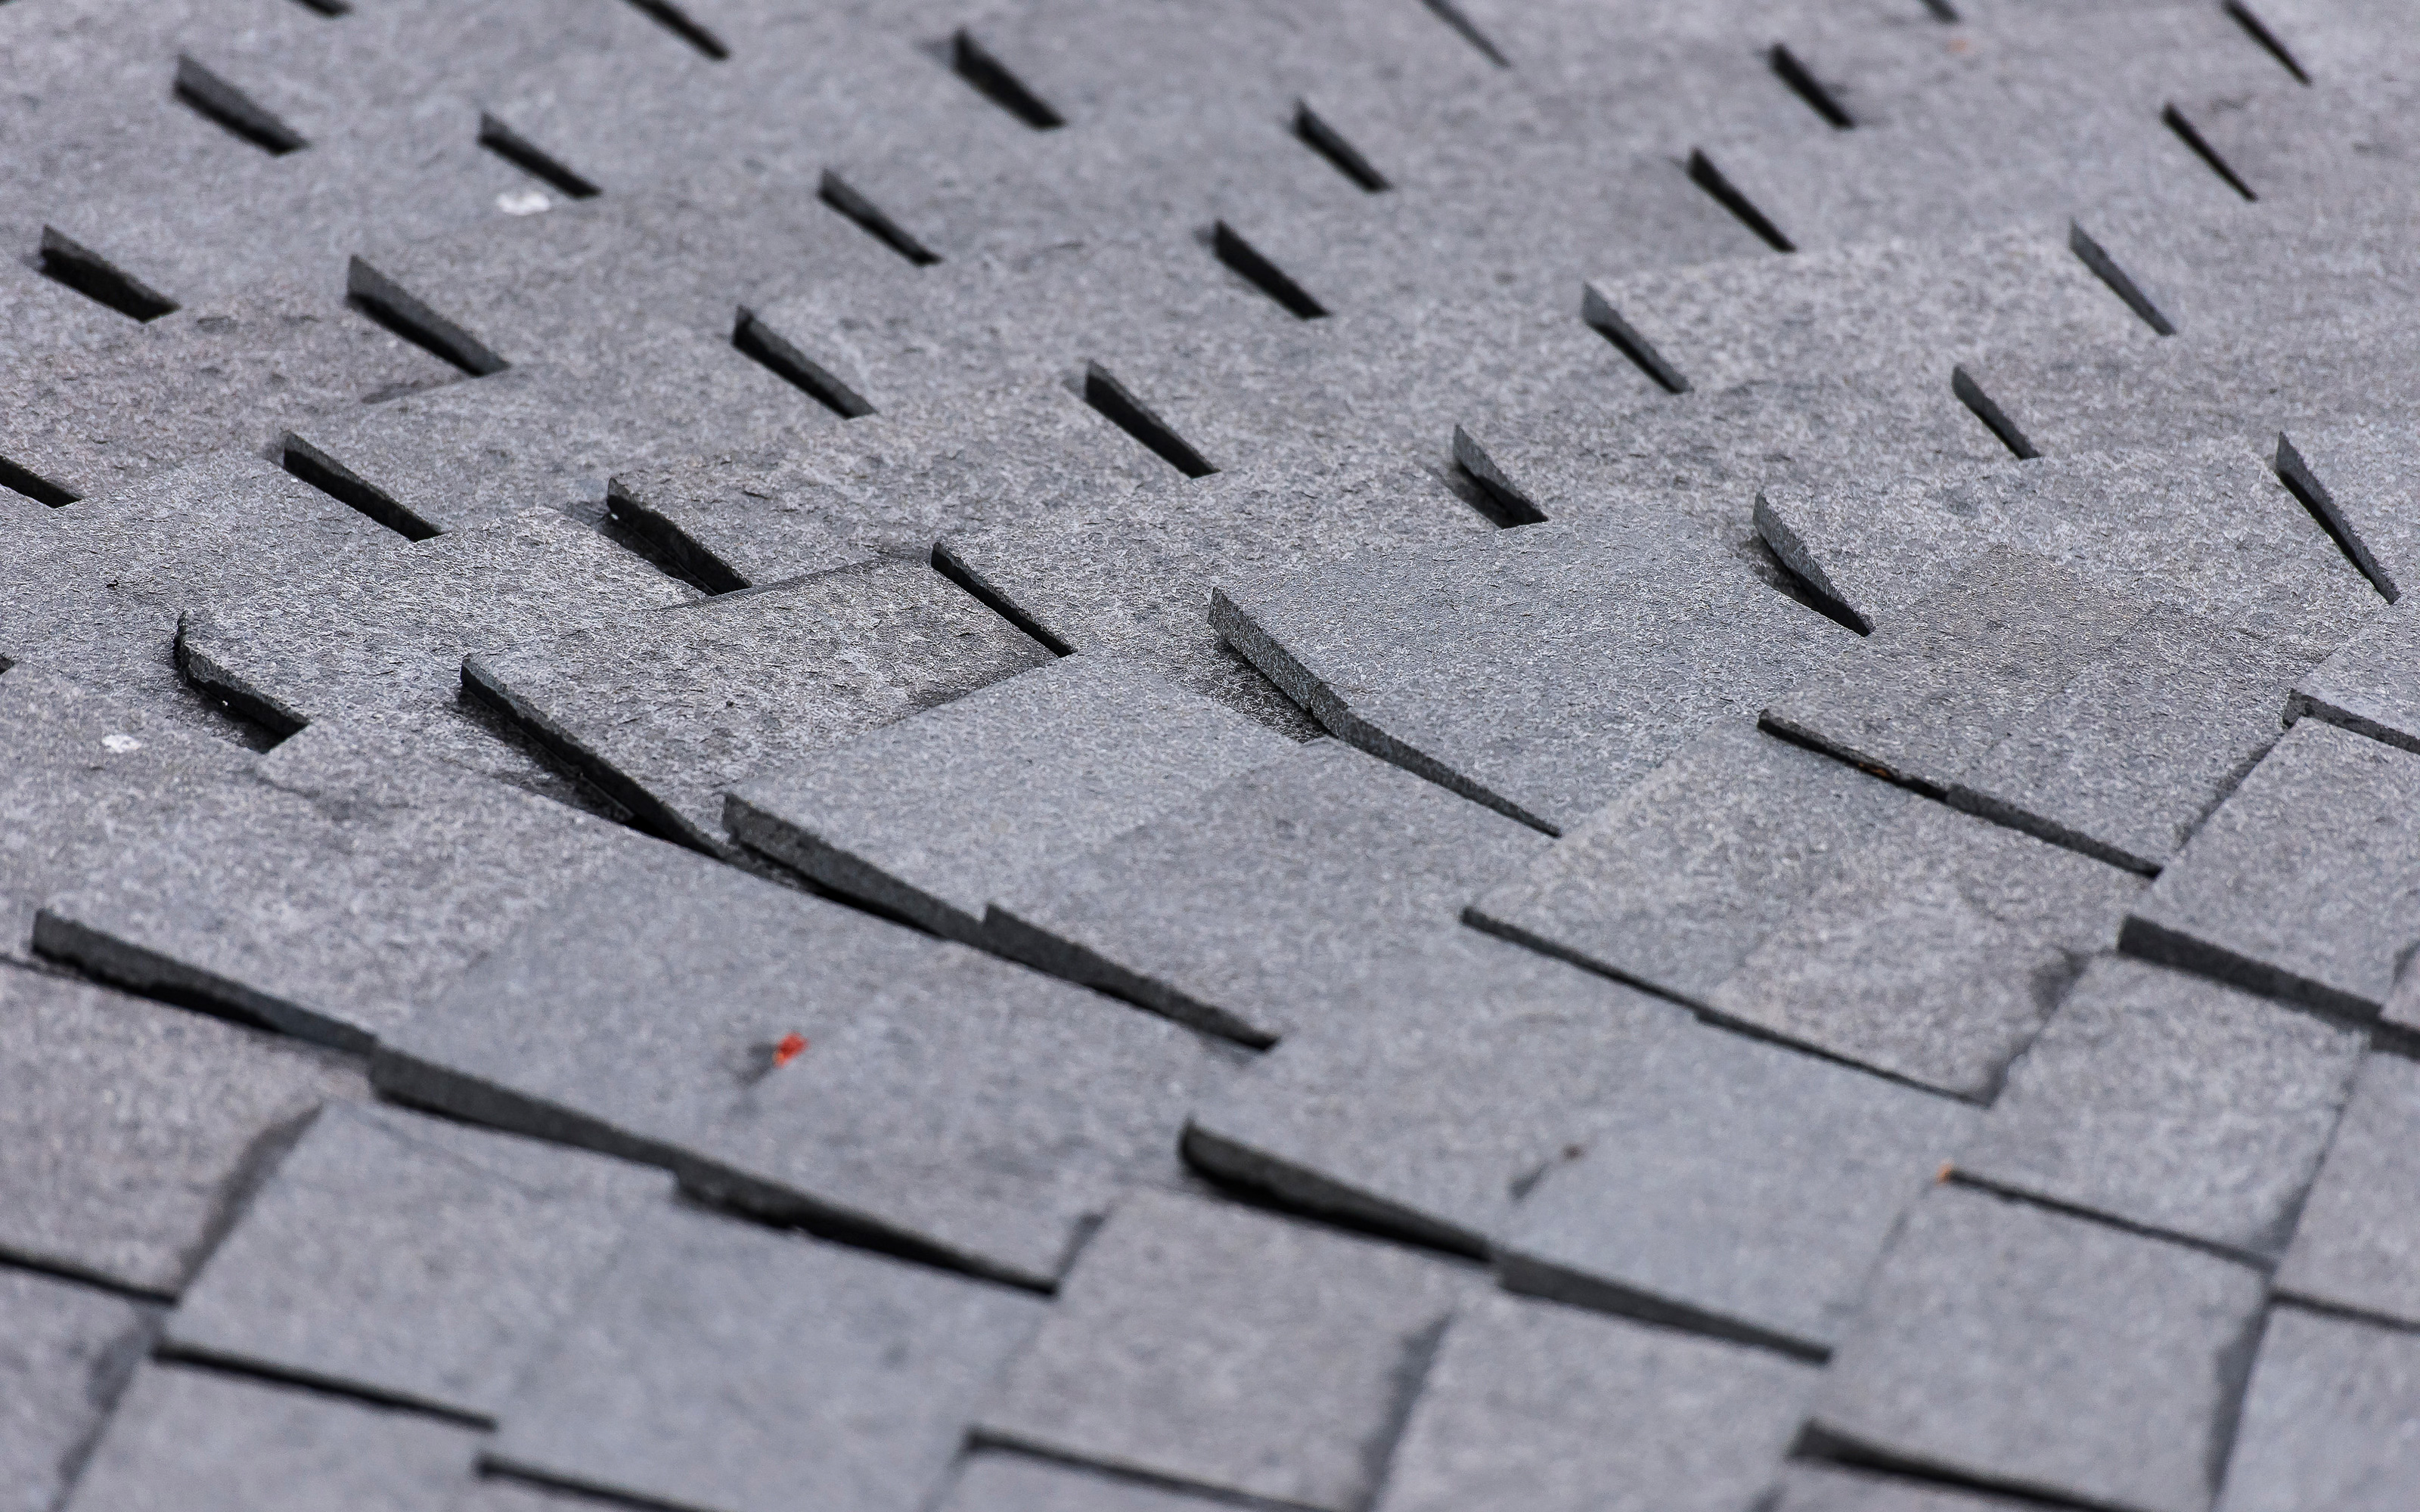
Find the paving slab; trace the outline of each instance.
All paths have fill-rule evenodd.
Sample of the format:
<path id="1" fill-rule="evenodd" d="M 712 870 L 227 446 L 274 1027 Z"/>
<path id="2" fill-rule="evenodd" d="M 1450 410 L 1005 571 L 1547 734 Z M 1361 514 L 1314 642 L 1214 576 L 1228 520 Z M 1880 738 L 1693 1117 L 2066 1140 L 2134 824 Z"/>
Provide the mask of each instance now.
<path id="1" fill-rule="evenodd" d="M 138 1368 L 67 1504 L 78 1512 L 126 1512 L 172 1504 L 209 1512 L 297 1512 L 334 1504 L 375 1512 L 442 1512 L 468 1476 L 479 1437 L 462 1426 L 300 1389 L 179 1365 L 151 1364 Z"/>
<path id="2" fill-rule="evenodd" d="M 643 1207 L 667 1199 L 671 1185 L 659 1172 L 372 1104 L 326 1107 L 281 1162 L 171 1315 L 164 1337 L 174 1352 L 384 1400 L 493 1421 L 528 1358 L 572 1311 L 582 1288 L 605 1268 L 628 1224 Z"/>
<path id="3" fill-rule="evenodd" d="M 0 1222 L 0 1251 L 18 1260 L 149 1294 L 174 1297 L 183 1287 L 314 1111 L 325 1103 L 363 1099 L 368 1091 L 358 1066 L 339 1057 L 166 1006 L 18 968 L 0 965 L 1 1081 L 0 1123 L 7 1130 L 0 1164 L 10 1196 Z"/>
<path id="4" fill-rule="evenodd" d="M 1467 906 L 1464 918 L 1477 927 L 1684 1001 L 1702 1003 L 1756 945 L 1854 855 L 1869 835 L 1923 801 L 1911 792 L 1734 719 L 1714 726 L 1681 748 L 1621 796 L 1570 829 L 1523 871 L 1491 887 Z"/>
<path id="5" fill-rule="evenodd" d="M 1545 523 L 1440 547 L 1373 553 L 1289 575 L 1220 583 L 1212 600 L 1212 625 L 1332 733 L 1550 834 L 1561 831 L 1615 797 L 1700 729 L 1748 711 L 1815 667 L 1847 632 L 1771 590 L 1684 532 L 1652 521 L 1634 529 Z"/>
<path id="6" fill-rule="evenodd" d="M 423 761 L 371 733 L 339 731 L 332 725 L 295 735 L 256 767 L 250 780 L 194 795 L 178 813 L 126 841 L 107 860 L 50 895 L 35 924 L 34 949 L 109 981 L 346 1049 L 365 1050 L 542 906 L 603 871 L 650 854 L 657 843 L 623 827 L 439 763 Z"/>
<path id="7" fill-rule="evenodd" d="M 2205 1508 L 2211 1500 L 2261 1319 L 2263 1280 L 2257 1270 L 2183 1246 L 1963 1188 L 1938 1187 L 1915 1208 L 1876 1274 L 1858 1325 L 1837 1351 L 1812 1412 L 1810 1431 L 1820 1442 L 1981 1485 L 2144 1512 Z"/>
<path id="8" fill-rule="evenodd" d="M 489 1464 L 551 1482 L 664 1504 L 733 1512 L 796 1506 L 802 1494 L 815 1503 L 909 1512 L 937 1495 L 983 1395 L 1047 1314 L 1043 1301 L 1016 1291 L 699 1212 L 665 1208 L 636 1230 L 530 1374 L 484 1457 Z"/>
<path id="9" fill-rule="evenodd" d="M 1707 1027 L 1656 1038 L 1621 1064 L 1585 1134 L 1545 1168 L 1497 1237 L 1494 1262 L 1509 1289 L 1821 1358 L 1852 1324 L 1869 1275 L 1900 1217 L 1982 1121 L 1974 1108 L 1792 1050 Z"/>
<path id="10" fill-rule="evenodd" d="M 1473 1281 L 1453 1268 L 1419 1255 L 1239 1208 L 1171 1195 L 1129 1198 L 1094 1238 L 1032 1345 L 1016 1358 L 975 1424 L 978 1439 L 1203 1489 L 1336 1511 L 1365 1504 L 1376 1489 L 1385 1454 L 1450 1316 Z"/>
<path id="11" fill-rule="evenodd" d="M 1220 1503 L 1140 1480 L 1115 1477 L 1096 1471 L 1013 1453 L 983 1452 L 966 1458 L 940 1506 L 944 1512 L 1202 1512 Z"/>
<path id="12" fill-rule="evenodd" d="M 2405 835 L 2420 794 L 2420 757 L 2310 718 L 2294 725 L 2209 820 L 2130 912 L 2120 942 L 2126 953 L 2212 976 L 2247 990 L 2359 1018 L 2375 1017 L 2420 926 L 2420 882 Z"/>
<path id="13" fill-rule="evenodd" d="M 388 1093 L 450 1115 L 671 1168 L 690 1186 L 776 1219 L 859 1238 L 1034 1287 L 1049 1287 L 1125 1185 L 1176 1180 L 1175 1145 L 1187 1106 L 1223 1083 L 1235 1055 L 1137 1010 L 688 854 L 671 851 L 594 878 L 497 948 L 380 1049 L 372 1075 Z"/>
<path id="14" fill-rule="evenodd" d="M 1049 652 L 929 568 L 917 563 L 875 562 L 781 586 L 480 649 L 463 663 L 464 685 L 665 838 L 714 853 L 722 852 L 721 811 L 723 791 L 810 752 L 1047 663 Z"/>
<path id="15" fill-rule="evenodd" d="M 2409 1405 L 2420 1385 L 2420 1337 L 2409 1332 L 2280 1306 L 2270 1315 L 2218 1504 L 2220 1512 L 2283 1512 L 2288 1508 L 2319 1505 L 2369 1512 L 2402 1506 L 2420 1487 L 2420 1449 L 2414 1446 Z"/>
<path id="16" fill-rule="evenodd" d="M 1949 1094 L 1986 1103 L 1994 1095 L 2009 1060 L 2031 1041 L 2089 955 L 2108 949 L 2144 884 L 2131 873 L 1939 806 L 1922 803 L 1873 838 L 1756 946 L 1705 1000 L 1712 1016 Z"/>
<path id="17" fill-rule="evenodd" d="M 2148 326 L 2196 332 L 2257 325 L 2273 331 L 2310 321 L 2329 323 L 2372 309 L 2385 319 L 2404 319 L 2420 293 L 2411 253 L 2393 230 L 2410 212 L 2395 194 L 2337 194 L 2285 216 L 2253 203 L 2180 216 L 2152 206 L 2102 203 L 2075 216 L 2070 242 Z"/>
<path id="18" fill-rule="evenodd" d="M 1502 1505 L 1545 1508 L 1687 1508 L 1729 1512 L 1758 1505 L 1768 1493 L 1820 1376 L 1813 1366 L 1732 1343 L 1691 1337 L 1621 1319 L 1592 1318 L 1549 1304 L 1483 1295 L 1458 1309 L 1406 1425 L 1377 1506 L 1385 1512 Z"/>
<path id="19" fill-rule="evenodd" d="M 2273 1263 L 2285 1249 L 2366 1052 L 2366 1036 L 2210 981 L 2138 962 L 2105 956 L 2086 968 L 2043 1033 L 2018 1061 L 1978 1137 L 1958 1159 L 1958 1169 L 1972 1181 Z"/>
<path id="20" fill-rule="evenodd" d="M 2415 653 L 2420 653 L 2420 605 L 2399 604 L 2377 617 L 2294 681 L 2284 716 L 2288 723 L 2309 717 L 2407 750 L 2420 752 L 2420 681 L 2410 673 Z"/>
<path id="21" fill-rule="evenodd" d="M 1141 668 L 1108 653 L 1069 656 L 896 722 L 734 790 L 724 820 L 735 839 L 825 886 L 859 898 L 949 938 L 981 945 L 985 908 L 996 897 L 1015 896 L 1029 876 L 1044 872 L 1254 766 L 1290 755 L 1295 744 L 1221 706 L 1189 695 Z"/>
<path id="22" fill-rule="evenodd" d="M 1460 969 L 1476 945 L 1455 922 L 1460 903 L 1471 890 L 1544 849 L 1534 832 L 1335 742 L 1318 742 L 1246 773 L 1054 870 L 1031 875 L 1015 894 L 997 899 L 985 918 L 991 948 L 1057 975 L 1104 989 L 1182 1022 L 1257 1046 L 1343 1014 L 1370 1011 L 1361 979 L 1388 963 L 1419 956 L 1441 972 Z"/>
<path id="23" fill-rule="evenodd" d="M 2279 437 L 2274 460 L 2280 474 L 2328 521 L 2350 555 L 2391 602 L 2398 599 L 2405 586 L 2420 582 L 2420 521 L 2413 509 L 2412 458 L 2420 454 L 2420 437 L 2410 423 L 2387 422 L 2292 427 Z"/>
<path id="24" fill-rule="evenodd" d="M 2393 1199 L 2412 1157 L 2413 1122 L 2420 1118 L 2420 1072 L 2409 1059 L 2381 1052 L 2365 1062 L 2277 1272 L 2275 1285 L 2280 1296 L 2408 1326 L 2420 1325 L 2420 1235 L 2408 1208 Z"/>
<path id="25" fill-rule="evenodd" d="M 0 1473 L 7 1475 L 10 1512 L 48 1512 L 62 1500 L 128 1378 L 148 1349 L 155 1325 L 147 1309 L 121 1297 L 24 1271 L 0 1271 Z"/>
<path id="26" fill-rule="evenodd" d="M 1916 1479 L 1807 1462 L 1793 1462 L 1784 1468 L 1780 1495 L 1772 1512 L 2002 1512 L 2029 1504 Z"/>

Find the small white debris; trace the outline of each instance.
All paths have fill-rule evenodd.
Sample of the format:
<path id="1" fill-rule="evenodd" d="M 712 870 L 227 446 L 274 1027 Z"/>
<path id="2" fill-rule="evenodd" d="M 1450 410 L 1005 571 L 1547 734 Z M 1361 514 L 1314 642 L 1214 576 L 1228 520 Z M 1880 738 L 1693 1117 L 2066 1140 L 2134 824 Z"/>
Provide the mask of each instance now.
<path id="1" fill-rule="evenodd" d="M 102 737 L 101 743 L 108 751 L 116 754 L 126 754 L 141 749 L 143 743 L 135 737 L 123 733 L 113 733 Z"/>
<path id="2" fill-rule="evenodd" d="M 552 201 L 546 193 L 533 189 L 506 191 L 497 195 L 496 204 L 499 210 L 507 215 L 523 216 L 543 212 L 551 208 Z"/>

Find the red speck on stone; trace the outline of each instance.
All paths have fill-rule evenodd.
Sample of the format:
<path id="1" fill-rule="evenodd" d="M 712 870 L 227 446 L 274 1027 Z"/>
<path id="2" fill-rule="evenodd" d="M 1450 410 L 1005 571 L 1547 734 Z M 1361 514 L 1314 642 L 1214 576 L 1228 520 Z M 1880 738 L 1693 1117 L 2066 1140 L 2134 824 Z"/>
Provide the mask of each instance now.
<path id="1" fill-rule="evenodd" d="M 808 1048 L 808 1040 L 794 1032 L 784 1036 L 775 1046 L 773 1063 L 776 1068 L 786 1066 Z"/>

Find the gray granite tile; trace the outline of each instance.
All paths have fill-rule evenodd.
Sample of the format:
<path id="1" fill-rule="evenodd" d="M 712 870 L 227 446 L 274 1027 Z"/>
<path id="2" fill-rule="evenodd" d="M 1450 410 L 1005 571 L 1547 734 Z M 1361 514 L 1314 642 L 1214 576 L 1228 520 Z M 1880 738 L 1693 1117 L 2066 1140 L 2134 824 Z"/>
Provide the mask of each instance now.
<path id="1" fill-rule="evenodd" d="M 1869 1273 L 1902 1213 L 1958 1153 L 1981 1119 L 1975 1109 L 1834 1063 L 1712 1028 L 1660 1036 L 1608 1071 L 1609 1087 L 1582 1135 L 1547 1167 L 1497 1236 L 1495 1263 L 1508 1288 L 1820 1357 L 1852 1322 Z"/>
<path id="2" fill-rule="evenodd" d="M 6 1475 L 9 1512 L 48 1512 L 62 1500 L 124 1383 L 148 1348 L 155 1325 L 146 1309 L 118 1296 L 23 1271 L 0 1271 L 0 1475 Z"/>
<path id="3" fill-rule="evenodd" d="M 2412 505 L 2411 460 L 2420 450 L 2420 440 L 2409 422 L 2385 421 L 2290 428 L 2278 438 L 2274 462 L 2280 474 L 2328 521 L 2353 559 L 2391 602 L 2397 599 L 2406 585 L 2420 581 L 2420 521 L 2415 521 Z"/>
<path id="4" fill-rule="evenodd" d="M 1220 1492 L 1336 1511 L 1365 1504 L 1376 1490 L 1385 1447 L 1419 1382 L 1422 1365 L 1471 1278 L 1423 1256 L 1233 1207 L 1168 1195 L 1129 1198 L 1091 1242 L 1031 1347 L 1016 1358 L 975 1425 L 979 1439 Z"/>
<path id="5" fill-rule="evenodd" d="M 233 1221 L 247 1197 L 316 1107 L 368 1095 L 358 1068 L 339 1057 L 177 1009 L 17 968 L 0 965 L 0 1084 L 1 1170 L 9 1194 L 0 1224 L 0 1251 L 20 1260 L 165 1297 L 176 1294 Z"/>
<path id="6" fill-rule="evenodd" d="M 470 1472 L 478 1435 L 460 1426 L 314 1393 L 184 1366 L 147 1364 L 137 1371 L 67 1504 L 76 1512 L 128 1512 L 171 1504 L 209 1512 L 292 1512 L 336 1504 L 370 1512 L 442 1512 Z"/>
<path id="7" fill-rule="evenodd" d="M 1200 1512 L 1218 1504 L 1211 1499 L 1164 1488 L 1142 1480 L 1119 1478 L 1092 1470 L 1012 1453 L 979 1453 L 966 1459 L 940 1505 L 944 1512 Z"/>
<path id="8" fill-rule="evenodd" d="M 2261 1344 L 2218 1506 L 2221 1512 L 2276 1512 L 2315 1505 L 2371 1512 L 2404 1506 L 2420 1488 L 2420 1451 L 2413 1448 L 2409 1404 L 2420 1387 L 2420 1336 L 2402 1331 L 2285 1307 L 2273 1311 Z"/>
<path id="9" fill-rule="evenodd" d="M 568 628 L 552 636 L 479 649 L 463 665 L 464 685 L 667 839 L 720 853 L 723 790 L 822 748 L 1047 662 L 1045 649 L 932 570 L 918 563 L 876 562 L 749 594 Z"/>
<path id="10" fill-rule="evenodd" d="M 1924 801 L 1905 790 L 1735 720 L 1716 725 L 1683 747 L 1614 802 L 1577 824 L 1520 872 L 1481 893 L 1464 917 L 1477 927 L 1686 1001 L 1702 1002 L 1761 941 L 1854 856 L 1870 834 Z"/>
<path id="11" fill-rule="evenodd" d="M 2109 947 L 2144 885 L 2128 872 L 1933 804 L 1916 806 L 1865 845 L 1768 934 L 1705 999 L 1705 1010 L 1721 1019 L 1925 1087 L 1980 1102 L 1993 1097 L 2009 1059 L 2030 1042 L 2087 956 Z"/>
<path id="12" fill-rule="evenodd" d="M 1876 1275 L 1857 1326 L 1836 1353 L 1813 1410 L 1811 1430 L 1819 1440 L 1961 1479 L 2102 1506 L 2186 1512 L 2210 1504 L 2261 1316 L 2263 1283 L 2258 1271 L 2195 1250 L 1965 1189 L 1939 1187 L 1915 1208 Z"/>
<path id="13" fill-rule="evenodd" d="M 2279 1294 L 2317 1305 L 2354 1312 L 2405 1325 L 2420 1325 L 2420 1235 L 2408 1208 L 2394 1197 L 2407 1180 L 2415 1120 L 2420 1120 L 2420 1073 L 2409 1059 L 2381 1052 L 2364 1064 L 2278 1270 L 2275 1284 Z"/>
<path id="14" fill-rule="evenodd" d="M 1395 1454 L 1378 1506 L 1384 1512 L 1434 1512 L 1479 1504 L 1545 1508 L 1697 1509 L 1734 1512 L 1760 1504 L 1776 1476 L 1820 1375 L 1813 1367 L 1761 1350 L 1497 1295 L 1465 1303 L 1450 1326 Z"/>
<path id="15" fill-rule="evenodd" d="M 865 900 L 947 937 L 980 945 L 985 909 L 993 898 L 1016 895 L 1026 878 L 1047 871 L 1254 766 L 1292 754 L 1294 743 L 1107 652 L 1062 658 L 774 771 L 732 792 L 724 820 L 735 839 L 830 887 Z"/>
<path id="16" fill-rule="evenodd" d="M 504 1411 L 504 1428 L 484 1452 L 488 1463 L 537 1478 L 661 1504 L 745 1512 L 811 1502 L 909 1512 L 938 1494 L 970 1418 L 1002 1366 L 1045 1319 L 1045 1303 L 1015 1291 L 717 1217 L 668 1207 L 636 1229 Z"/>
<path id="17" fill-rule="evenodd" d="M 2129 913 L 2120 944 L 2128 953 L 2218 977 L 2249 990 L 2360 1017 L 2375 1015 L 2420 929 L 2420 879 L 2402 837 L 2420 800 L 2420 756 L 2306 718 L 2285 734 Z"/>
<path id="18" fill-rule="evenodd" d="M 1126 1184 L 1175 1180 L 1175 1143 L 1187 1106 L 1223 1083 L 1233 1055 L 1136 1010 L 683 853 L 595 877 L 494 950 L 380 1048 L 372 1074 L 387 1092 L 455 1116 L 670 1167 L 690 1185 L 782 1220 L 878 1241 L 1031 1286 L 1048 1286 Z"/>
<path id="19" fill-rule="evenodd" d="M 2374 617 L 2353 636 L 2295 679 L 2287 702 L 2286 720 L 2312 717 L 2408 750 L 2420 751 L 2420 681 L 2411 674 L 2414 655 L 2420 652 L 2420 605 L 2398 604 L 2396 609 Z"/>
<path id="20" fill-rule="evenodd" d="M 2104 956 L 2086 970 L 2044 1032 L 2017 1062 L 1978 1138 L 1959 1158 L 1959 1170 L 1974 1181 L 2274 1263 L 2287 1242 L 2366 1052 L 2365 1036 L 2206 980 L 2141 963 Z"/>
<path id="21" fill-rule="evenodd" d="M 1781 1493 L 1772 1512 L 1990 1512 L 2031 1504 L 1925 1481 L 1802 1461 L 1786 1466 L 1781 1480 Z"/>
<path id="22" fill-rule="evenodd" d="M 642 1168 L 380 1106 L 341 1105 L 325 1108 L 284 1158 L 170 1316 L 165 1337 L 173 1351 L 358 1394 L 493 1421 L 531 1353 L 569 1316 L 582 1288 L 607 1264 L 628 1221 L 644 1206 L 669 1197 L 670 1182 Z"/>

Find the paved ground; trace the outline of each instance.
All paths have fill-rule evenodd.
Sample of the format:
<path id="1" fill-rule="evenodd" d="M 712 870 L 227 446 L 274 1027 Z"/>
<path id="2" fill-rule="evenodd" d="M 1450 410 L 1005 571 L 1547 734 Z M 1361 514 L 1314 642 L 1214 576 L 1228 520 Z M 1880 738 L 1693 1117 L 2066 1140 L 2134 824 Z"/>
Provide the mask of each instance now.
<path id="1" fill-rule="evenodd" d="M 2420 1500 L 2420 34 L 2406 0 L 6 0 L 0 16 L 0 1512 L 545 1512 L 616 1504 L 709 1512 L 1959 1512 L 2041 1504 L 2139 1512 L 2409 1512 Z"/>

